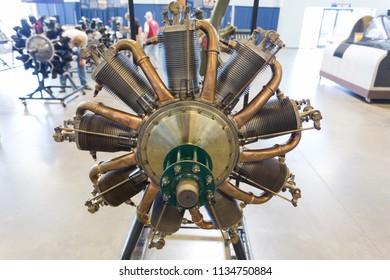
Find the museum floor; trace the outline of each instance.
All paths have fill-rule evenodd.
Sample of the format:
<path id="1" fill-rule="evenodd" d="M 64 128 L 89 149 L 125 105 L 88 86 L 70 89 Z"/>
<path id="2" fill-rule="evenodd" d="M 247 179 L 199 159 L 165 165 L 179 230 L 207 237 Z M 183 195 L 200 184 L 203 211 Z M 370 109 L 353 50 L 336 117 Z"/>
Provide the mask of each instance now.
<path id="1" fill-rule="evenodd" d="M 323 118 L 321 131 L 305 131 L 298 147 L 286 155 L 287 166 L 296 176 L 297 185 L 302 191 L 302 198 L 296 208 L 277 196 L 264 205 L 250 205 L 243 209 L 254 259 L 300 260 L 325 259 L 390 259 L 390 101 L 375 101 L 369 105 L 363 99 L 325 79 L 319 80 L 318 72 L 322 57 L 322 50 L 308 50 L 284 49 L 277 56 L 283 67 L 283 77 L 280 89 L 293 99 L 310 98 L 313 106 L 321 111 Z M 87 173 L 94 162 L 88 152 L 79 151 L 74 143 L 55 143 L 52 138 L 53 128 L 74 115 L 77 104 L 84 100 L 93 99 L 91 91 L 69 102 L 65 109 L 59 104 L 48 104 L 41 101 L 28 101 L 26 110 L 18 98 L 34 90 L 37 85 L 36 77 L 22 67 L 0 72 L 0 211 L 1 215 L 0 232 L 0 259 L 118 259 L 135 211 L 134 207 L 123 205 L 116 208 L 104 207 L 92 216 L 83 204 L 90 197 L 91 185 Z M 203 231 L 199 234 L 196 230 L 190 233 L 178 231 L 166 244 L 164 250 L 149 252 L 149 259 L 205 259 L 224 258 L 223 243 L 218 231 Z M 106 92 L 102 92 L 95 100 L 117 108 L 122 106 Z M 98 160 L 110 159 L 118 155 L 98 153 Z"/>

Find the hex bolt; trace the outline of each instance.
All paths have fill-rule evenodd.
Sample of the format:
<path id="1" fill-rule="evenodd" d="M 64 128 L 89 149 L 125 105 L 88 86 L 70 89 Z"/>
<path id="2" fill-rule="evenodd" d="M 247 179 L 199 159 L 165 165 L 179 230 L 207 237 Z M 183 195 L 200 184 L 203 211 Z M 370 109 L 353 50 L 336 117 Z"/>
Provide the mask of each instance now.
<path id="1" fill-rule="evenodd" d="M 195 164 L 192 168 L 192 172 L 194 173 L 198 173 L 202 170 L 200 170 L 200 166 L 196 164 L 196 166 Z"/>
<path id="2" fill-rule="evenodd" d="M 170 194 L 169 193 L 165 193 L 163 197 L 163 199 L 166 203 L 170 198 Z"/>
<path id="3" fill-rule="evenodd" d="M 164 177 L 162 180 L 162 184 L 163 186 L 167 186 L 170 182 L 169 177 Z"/>
<path id="4" fill-rule="evenodd" d="M 206 185 L 210 185 L 211 184 L 213 180 L 212 176 L 208 175 L 207 177 L 206 175 Z"/>
<path id="5" fill-rule="evenodd" d="M 175 165 L 174 168 L 175 175 L 181 172 L 182 168 L 180 165 Z"/>

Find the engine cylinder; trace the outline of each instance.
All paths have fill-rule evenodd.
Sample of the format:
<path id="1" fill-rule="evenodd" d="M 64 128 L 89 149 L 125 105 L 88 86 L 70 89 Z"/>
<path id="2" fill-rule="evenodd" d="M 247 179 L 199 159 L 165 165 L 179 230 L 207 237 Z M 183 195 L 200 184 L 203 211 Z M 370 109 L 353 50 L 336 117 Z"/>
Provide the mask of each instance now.
<path id="1" fill-rule="evenodd" d="M 104 199 L 109 205 L 113 206 L 117 206 L 128 200 L 137 194 L 146 186 L 147 182 L 146 180 L 137 183 L 129 179 L 129 175 L 134 171 L 135 167 L 126 168 L 112 171 L 106 173 L 101 176 L 99 180 L 98 187 L 100 192 L 103 192 L 123 182 L 121 185 L 110 191 L 102 195 Z"/>
<path id="2" fill-rule="evenodd" d="M 286 165 L 279 162 L 277 159 L 274 158 L 256 162 L 241 163 L 237 166 L 236 170 L 242 177 L 240 178 L 247 178 L 241 180 L 257 188 L 262 189 L 259 187 L 254 185 L 249 181 L 245 179 L 248 179 L 276 193 L 278 193 L 284 186 L 289 176 L 289 171 Z"/>
<path id="3" fill-rule="evenodd" d="M 241 129 L 242 136 L 245 138 L 254 137 L 269 134 L 298 129 L 301 125 L 298 115 L 297 108 L 289 98 L 286 98 L 281 100 L 275 99 L 268 101 L 263 108 L 257 112 L 255 116 L 246 123 Z"/>
<path id="4" fill-rule="evenodd" d="M 160 47 L 162 50 L 165 71 L 166 71 L 168 87 L 170 91 L 173 95 L 180 95 L 191 96 L 200 92 L 199 81 L 199 52 L 196 40 L 196 34 L 194 30 L 176 30 L 172 28 L 182 28 L 180 27 L 168 27 L 170 31 L 161 32 L 159 35 Z M 189 36 L 188 40 L 183 40 L 187 35 Z"/>
<path id="5" fill-rule="evenodd" d="M 221 106 L 229 111 L 232 110 L 245 90 L 261 70 L 267 65 L 267 61 L 260 55 L 258 51 L 246 44 L 238 42 L 236 48 L 232 50 L 231 55 L 227 62 L 221 65 L 218 70 L 216 89 L 216 100 Z"/>
<path id="6" fill-rule="evenodd" d="M 130 151 L 132 147 L 131 143 L 130 136 L 135 133 L 133 130 L 125 126 L 112 121 L 102 116 L 93 114 L 86 114 L 82 116 L 77 128 L 80 130 L 84 130 L 89 132 L 107 134 L 118 137 L 109 137 L 101 135 L 97 135 L 80 132 L 77 132 L 76 142 L 78 147 L 80 150 L 97 151 L 109 152 L 126 151 Z"/>
<path id="7" fill-rule="evenodd" d="M 151 111 L 153 107 L 152 105 L 156 97 L 156 95 L 146 78 L 138 72 L 138 68 L 122 53 L 120 53 L 113 57 L 109 62 L 103 61 L 98 65 L 91 77 L 98 83 L 103 85 L 112 95 L 116 96 L 140 116 Z"/>
<path id="8" fill-rule="evenodd" d="M 172 234 L 179 230 L 181 225 L 185 210 L 180 210 L 168 204 L 164 203 L 161 192 L 159 192 L 156 197 L 154 201 L 151 218 L 151 223 L 154 228 L 161 233 L 168 234 L 166 235 Z M 165 205 L 165 210 L 163 209 Z"/>
<path id="9" fill-rule="evenodd" d="M 214 194 L 215 203 L 211 206 L 208 204 L 205 205 L 206 210 L 211 219 L 212 222 L 215 228 L 219 228 L 219 225 L 222 229 L 226 229 L 239 223 L 242 218 L 242 212 L 235 199 L 217 190 Z M 215 211 L 215 216 L 214 214 Z"/>

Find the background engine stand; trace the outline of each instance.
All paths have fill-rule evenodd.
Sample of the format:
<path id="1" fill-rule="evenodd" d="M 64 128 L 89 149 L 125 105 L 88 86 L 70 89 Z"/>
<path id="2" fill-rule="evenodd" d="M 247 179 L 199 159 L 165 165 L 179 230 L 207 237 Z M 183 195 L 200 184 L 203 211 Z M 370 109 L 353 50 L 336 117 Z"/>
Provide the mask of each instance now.
<path id="1" fill-rule="evenodd" d="M 79 95 L 75 96 L 74 95 L 80 91 L 85 96 L 84 86 L 76 86 L 70 74 L 68 72 L 64 73 L 64 74 L 70 82 L 71 86 L 45 86 L 45 78 L 40 73 L 36 73 L 37 78 L 38 82 L 38 86 L 35 91 L 23 97 L 18 97 L 27 108 L 27 104 L 26 100 L 38 100 L 55 101 L 59 101 L 65 108 L 66 106 L 65 100 L 73 96 L 76 98 Z M 63 96 L 55 96 L 52 89 L 55 88 L 59 89 L 66 88 L 71 88 L 72 91 Z M 36 95 L 39 93 L 38 97 Z"/>

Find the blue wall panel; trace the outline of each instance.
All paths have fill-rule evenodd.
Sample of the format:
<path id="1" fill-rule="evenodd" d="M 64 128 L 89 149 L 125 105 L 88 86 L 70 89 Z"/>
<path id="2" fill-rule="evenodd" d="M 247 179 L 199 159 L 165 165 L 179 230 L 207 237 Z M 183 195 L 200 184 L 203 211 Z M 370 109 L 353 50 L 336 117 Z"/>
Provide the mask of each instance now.
<path id="1" fill-rule="evenodd" d="M 232 24 L 231 20 L 232 12 L 232 6 L 228 6 L 227 10 L 221 24 L 221 29 L 227 26 Z"/>
<path id="2" fill-rule="evenodd" d="M 257 25 L 265 29 L 277 30 L 279 14 L 280 8 L 276 7 L 259 7 L 258 10 Z M 235 18 L 234 25 L 239 29 L 250 29 L 252 20 L 252 7 L 236 6 L 235 9 Z"/>
<path id="3" fill-rule="evenodd" d="M 90 19 L 98 17 L 102 20 L 105 25 L 109 25 L 109 20 L 115 16 L 121 16 L 124 20 L 124 25 L 127 24 L 124 18 L 127 8 L 108 8 L 107 10 L 91 9 L 81 9 L 80 3 L 72 3 L 54 4 L 37 4 L 38 16 L 44 15 L 48 16 L 59 15 L 62 24 L 77 24 L 79 19 L 84 16 Z M 280 7 L 259 7 L 258 10 L 257 26 L 260 26 L 265 29 L 277 30 Z M 161 13 L 164 7 L 168 6 L 164 4 L 134 4 L 135 15 L 139 20 L 142 27 L 145 21 L 144 16 L 147 11 L 151 11 L 161 27 L 163 21 Z M 235 11 L 234 25 L 239 29 L 251 29 L 252 7 L 236 6 Z M 232 8 L 233 7 L 229 6 L 221 26 L 222 28 L 227 26 L 231 22 Z"/>
<path id="4" fill-rule="evenodd" d="M 46 16 L 49 17 L 51 16 L 58 15 L 60 19 L 60 23 L 63 24 L 76 24 L 77 14 L 77 6 L 79 6 L 79 3 L 71 2 L 65 2 L 67 3 L 57 4 L 49 4 L 39 3 L 36 5 L 37 7 L 38 18 L 42 16 Z"/>

